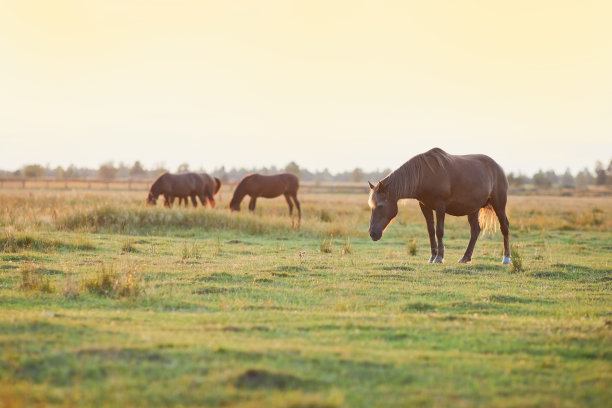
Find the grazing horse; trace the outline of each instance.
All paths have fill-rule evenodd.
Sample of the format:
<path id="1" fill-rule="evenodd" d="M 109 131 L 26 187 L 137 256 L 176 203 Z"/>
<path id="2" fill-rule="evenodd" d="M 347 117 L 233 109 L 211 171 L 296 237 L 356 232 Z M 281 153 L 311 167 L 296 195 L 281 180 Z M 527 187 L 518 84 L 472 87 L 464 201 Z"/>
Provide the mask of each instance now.
<path id="1" fill-rule="evenodd" d="M 294 202 L 298 212 L 298 219 L 301 220 L 301 211 L 300 204 L 297 198 L 297 192 L 299 188 L 299 181 L 297 176 L 289 173 L 283 173 L 272 175 L 264 175 L 255 173 L 246 176 L 240 181 L 235 189 L 234 193 L 229 205 L 230 210 L 235 211 L 240 211 L 240 203 L 246 195 L 250 196 L 249 208 L 250 212 L 255 210 L 257 197 L 272 198 L 284 195 L 289 207 L 289 213 L 292 217 L 293 207 Z"/>
<path id="2" fill-rule="evenodd" d="M 458 262 L 469 263 L 481 228 L 493 228 L 495 221 L 493 215 L 497 216 L 503 236 L 504 256 L 502 264 L 510 264 L 509 237 L 509 224 L 505 210 L 507 199 L 508 182 L 502 168 L 491 158 L 482 154 L 462 155 L 451 155 L 438 148 L 434 148 L 409 160 L 374 186 L 370 183 L 369 204 L 372 210 L 369 232 L 373 241 L 378 241 L 386 228 L 398 212 L 397 200 L 411 198 L 418 200 L 427 225 L 431 249 L 430 263 L 442 263 L 444 259 L 444 247 L 443 242 L 445 213 L 455 216 L 467 216 L 470 227 L 470 240 L 464 255 Z M 436 225 L 434 229 L 434 210 L 436 214 Z"/>
<path id="3" fill-rule="evenodd" d="M 215 204 L 214 195 L 216 195 L 220 189 L 222 184 L 220 179 L 211 176 L 206 173 L 202 173 L 199 175 L 203 178 L 204 184 L 204 195 L 209 204 L 214 208 Z M 178 203 L 179 207 L 183 201 L 186 208 L 188 204 L 188 196 L 179 196 L 178 199 L 179 199 Z M 194 201 L 196 196 L 195 194 L 191 194 L 191 200 Z M 205 207 L 206 201 L 202 202 Z"/>
<path id="4" fill-rule="evenodd" d="M 204 176 L 194 173 L 174 174 L 164 173 L 157 178 L 150 187 L 146 202 L 150 205 L 155 205 L 159 196 L 164 194 L 164 206 L 171 207 L 176 197 L 184 197 L 186 202 L 186 197 L 190 197 L 194 207 L 198 207 L 196 197 L 199 197 L 203 205 L 206 205 L 207 198 L 214 207 L 214 200 L 211 194 L 215 187 L 206 188 Z"/>

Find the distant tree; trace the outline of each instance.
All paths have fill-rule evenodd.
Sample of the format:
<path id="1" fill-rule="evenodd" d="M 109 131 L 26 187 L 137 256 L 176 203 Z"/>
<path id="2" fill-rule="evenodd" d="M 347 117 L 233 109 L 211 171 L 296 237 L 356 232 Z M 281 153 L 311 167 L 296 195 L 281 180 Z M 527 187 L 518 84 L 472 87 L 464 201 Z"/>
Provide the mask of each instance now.
<path id="1" fill-rule="evenodd" d="M 560 178 L 560 183 L 561 187 L 566 188 L 575 188 L 575 182 L 574 177 L 573 177 L 569 168 L 567 168 L 565 172 Z"/>
<path id="2" fill-rule="evenodd" d="M 73 179 L 79 177 L 78 170 L 75 165 L 72 164 L 64 171 L 63 176 L 64 179 Z"/>
<path id="3" fill-rule="evenodd" d="M 512 172 L 511 172 L 507 175 L 507 179 L 510 186 L 514 187 L 519 188 L 526 184 L 528 180 L 527 176 L 523 175 L 524 174 L 519 173 L 516 175 Z"/>
<path id="4" fill-rule="evenodd" d="M 43 177 L 45 173 L 45 169 L 43 166 L 36 164 L 31 164 L 33 165 L 28 165 L 24 166 L 22 171 L 23 175 L 27 178 L 39 178 Z"/>
<path id="5" fill-rule="evenodd" d="M 214 176 L 219 178 L 223 184 L 227 183 L 229 180 L 229 176 L 227 172 L 226 171 L 224 166 L 222 166 L 219 168 L 214 170 L 212 174 Z"/>
<path id="6" fill-rule="evenodd" d="M 354 182 L 360 182 L 364 180 L 365 175 L 362 169 L 360 168 L 355 168 L 349 175 L 349 181 Z"/>
<path id="7" fill-rule="evenodd" d="M 118 172 L 118 168 L 116 168 L 112 162 L 106 162 L 101 165 L 98 170 L 98 176 L 102 179 L 107 180 L 111 180 L 116 178 Z"/>
<path id="8" fill-rule="evenodd" d="M 601 161 L 597 161 L 595 167 L 595 184 L 599 186 L 602 186 L 606 184 L 606 170 L 605 170 L 602 162 Z"/>
<path id="9" fill-rule="evenodd" d="M 583 171 L 578 172 L 575 178 L 575 183 L 576 187 L 581 188 L 585 188 L 590 185 L 594 184 L 594 178 L 593 176 L 586 167 L 582 170 Z"/>
<path id="10" fill-rule="evenodd" d="M 179 173 L 185 173 L 189 172 L 189 164 L 187 163 L 183 163 L 178 166 L 177 171 Z"/>
<path id="11" fill-rule="evenodd" d="M 541 170 L 539 170 L 538 173 L 534 174 L 533 178 L 532 179 L 535 186 L 539 188 L 550 188 L 552 184 L 552 183 L 548 175 Z"/>
<path id="12" fill-rule="evenodd" d="M 299 166 L 293 161 L 292 161 L 288 164 L 287 164 L 284 170 L 286 172 L 291 173 L 299 177 L 300 177 L 301 173 L 301 170 Z"/>
<path id="13" fill-rule="evenodd" d="M 555 170 L 548 170 L 546 173 L 546 175 L 551 183 L 551 185 L 558 184 L 559 184 L 559 178 L 554 171 Z"/>
<path id="14" fill-rule="evenodd" d="M 124 163 L 122 162 L 120 162 L 118 168 L 117 176 L 116 177 L 125 179 L 129 177 L 130 168 Z"/>
<path id="15" fill-rule="evenodd" d="M 64 177 L 65 170 L 60 166 L 59 166 L 54 169 L 55 177 L 59 179 L 63 179 Z"/>
<path id="16" fill-rule="evenodd" d="M 141 178 L 143 177 L 147 174 L 139 161 L 136 161 L 129 171 L 129 176 L 133 178 Z"/>

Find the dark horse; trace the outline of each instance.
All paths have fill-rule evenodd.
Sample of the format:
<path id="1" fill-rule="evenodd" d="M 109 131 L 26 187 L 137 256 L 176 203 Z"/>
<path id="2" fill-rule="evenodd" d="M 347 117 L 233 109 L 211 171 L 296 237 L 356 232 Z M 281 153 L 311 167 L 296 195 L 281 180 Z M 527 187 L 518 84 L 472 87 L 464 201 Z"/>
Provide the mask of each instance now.
<path id="1" fill-rule="evenodd" d="M 176 174 L 164 173 L 157 178 L 150 187 L 146 202 L 151 205 L 155 205 L 159 196 L 164 194 L 164 206 L 171 207 L 176 197 L 190 197 L 194 207 L 198 207 L 196 197 L 198 197 L 204 206 L 207 201 L 214 207 L 215 202 L 213 196 L 214 192 L 218 190 L 217 186 L 213 184 L 210 180 L 205 178 L 200 174 L 192 173 Z M 220 188 L 220 181 L 218 185 Z"/>
<path id="2" fill-rule="evenodd" d="M 289 207 L 289 214 L 292 215 L 294 202 L 298 212 L 298 219 L 301 220 L 301 211 L 300 204 L 297 198 L 297 192 L 299 188 L 299 181 L 297 176 L 289 173 L 283 173 L 272 175 L 264 175 L 255 173 L 246 176 L 240 181 L 235 189 L 234 193 L 229 205 L 230 210 L 235 211 L 240 211 L 240 203 L 246 195 L 250 196 L 249 208 L 250 212 L 255 210 L 257 197 L 272 198 L 284 195 Z"/>
<path id="3" fill-rule="evenodd" d="M 203 178 L 204 184 L 204 194 L 210 204 L 214 209 L 215 203 L 213 197 L 217 194 L 221 187 L 222 183 L 218 178 L 211 176 L 206 173 L 202 173 L 199 175 Z M 180 206 L 183 201 L 186 208 L 187 207 L 188 201 L 188 196 L 178 196 L 178 205 Z M 191 200 L 194 201 L 196 196 L 195 194 L 191 194 Z M 206 205 L 206 202 L 202 202 L 203 205 Z"/>
<path id="4" fill-rule="evenodd" d="M 431 247 L 430 263 L 441 263 L 444 259 L 444 247 L 443 242 L 445 213 L 455 216 L 467 215 L 470 226 L 470 240 L 465 253 L 459 262 L 470 263 L 476 241 L 482 228 L 492 228 L 495 222 L 493 211 L 497 217 L 503 237 L 504 253 L 503 264 L 510 264 L 509 237 L 509 224 L 505 210 L 507 199 L 508 182 L 502 168 L 491 158 L 482 154 L 462 155 L 451 155 L 438 148 L 434 148 L 425 153 L 415 156 L 374 186 L 369 183 L 371 189 L 369 203 L 372 210 L 369 232 L 373 241 L 379 240 L 389 223 L 398 213 L 398 200 L 409 198 L 417 199 L 426 221 Z M 436 225 L 434 230 L 434 209 L 436 213 Z"/>

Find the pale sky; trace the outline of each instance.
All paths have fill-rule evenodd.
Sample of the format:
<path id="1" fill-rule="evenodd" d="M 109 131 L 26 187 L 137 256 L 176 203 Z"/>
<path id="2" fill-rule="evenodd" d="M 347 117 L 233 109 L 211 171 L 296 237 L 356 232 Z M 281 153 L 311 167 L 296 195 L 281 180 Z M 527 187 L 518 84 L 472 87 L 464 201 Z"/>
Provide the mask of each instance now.
<path id="1" fill-rule="evenodd" d="M 495 159 L 507 170 L 532 174 L 539 169 L 576 170 L 612 159 L 612 1 L 302 1 L 20 0 L 0 0 L 0 169 L 13 170 L 30 163 L 96 167 L 105 161 L 142 162 L 147 168 L 161 162 L 172 170 L 185 161 L 193 168 L 283 166 L 292 161 L 312 170 L 327 168 L 334 172 L 360 167 L 369 170 L 397 167 L 416 154 L 437 146 L 453 154 L 486 153 Z"/>

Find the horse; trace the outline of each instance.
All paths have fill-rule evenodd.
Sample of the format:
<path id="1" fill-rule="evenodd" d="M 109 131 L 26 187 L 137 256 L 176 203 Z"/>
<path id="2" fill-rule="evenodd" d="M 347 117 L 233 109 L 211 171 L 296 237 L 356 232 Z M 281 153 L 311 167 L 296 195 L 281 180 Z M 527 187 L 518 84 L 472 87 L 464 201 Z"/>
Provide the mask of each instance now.
<path id="1" fill-rule="evenodd" d="M 204 195 L 206 199 L 214 209 L 215 205 L 214 195 L 216 195 L 220 189 L 222 184 L 220 179 L 209 175 L 206 173 L 202 173 L 199 175 L 203 178 L 204 184 Z M 186 208 L 188 204 L 188 196 L 178 196 L 179 201 L 178 202 L 179 207 L 183 202 Z M 191 196 L 192 201 L 194 201 L 196 196 L 197 195 L 193 194 Z M 205 207 L 206 201 L 202 202 Z"/>
<path id="2" fill-rule="evenodd" d="M 430 241 L 431 253 L 429 263 L 442 263 L 444 259 L 444 247 L 443 242 L 445 214 L 456 216 L 467 216 L 470 227 L 470 239 L 465 253 L 459 263 L 471 263 L 474 247 L 481 230 L 494 228 L 496 215 L 503 237 L 504 256 L 501 263 L 506 264 L 510 263 L 509 239 L 509 223 L 506 212 L 508 182 L 502 167 L 488 156 L 480 154 L 460 155 L 451 155 L 438 148 L 434 148 L 426 152 L 413 157 L 374 186 L 368 181 L 370 187 L 369 204 L 372 210 L 369 231 L 372 241 L 380 240 L 385 229 L 398 213 L 397 200 L 411 198 L 416 199 L 425 218 Z M 436 214 L 436 225 L 434 230 L 434 210 Z"/>
<path id="3" fill-rule="evenodd" d="M 289 207 L 289 215 L 293 216 L 293 209 L 294 203 L 298 211 L 298 220 L 301 220 L 301 209 L 300 204 L 297 198 L 297 192 L 299 188 L 299 181 L 297 176 L 289 173 L 283 173 L 272 175 L 265 175 L 254 173 L 246 176 L 240 181 L 234 191 L 233 196 L 229 204 L 230 211 L 240 211 L 240 205 L 243 199 L 246 195 L 250 195 L 249 210 L 255 211 L 257 197 L 274 198 L 283 194 Z"/>
<path id="4" fill-rule="evenodd" d="M 210 185 L 210 179 L 207 183 L 201 174 L 192 173 L 176 174 L 164 173 L 157 178 L 150 187 L 146 202 L 150 205 L 155 205 L 159 196 L 164 194 L 164 206 L 171 208 L 176 197 L 183 197 L 187 202 L 187 197 L 191 197 L 192 205 L 197 208 L 197 202 L 196 197 L 199 197 L 204 206 L 207 200 L 214 206 L 213 192 L 217 186 Z"/>

